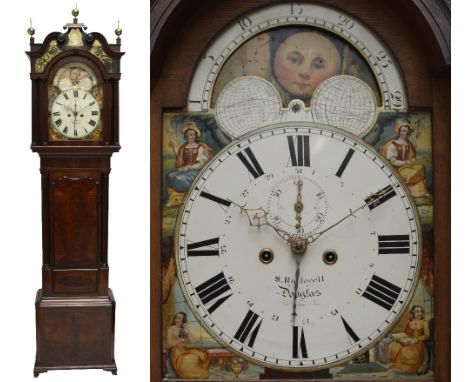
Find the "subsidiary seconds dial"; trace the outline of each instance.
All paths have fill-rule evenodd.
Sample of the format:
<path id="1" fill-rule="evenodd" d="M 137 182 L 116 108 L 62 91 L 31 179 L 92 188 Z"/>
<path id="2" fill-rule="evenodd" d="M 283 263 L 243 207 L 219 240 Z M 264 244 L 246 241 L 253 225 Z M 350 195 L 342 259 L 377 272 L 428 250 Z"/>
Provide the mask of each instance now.
<path id="1" fill-rule="evenodd" d="M 410 300 L 417 282 L 420 264 L 421 244 L 417 214 L 404 186 L 389 165 L 363 142 L 344 133 L 315 124 L 290 123 L 270 126 L 233 143 L 221 151 L 195 179 L 178 218 L 175 248 L 179 280 L 187 300 L 198 319 L 211 335 L 237 353 L 255 363 L 274 368 L 301 370 L 325 368 L 352 358 L 373 344 L 395 324 Z"/>

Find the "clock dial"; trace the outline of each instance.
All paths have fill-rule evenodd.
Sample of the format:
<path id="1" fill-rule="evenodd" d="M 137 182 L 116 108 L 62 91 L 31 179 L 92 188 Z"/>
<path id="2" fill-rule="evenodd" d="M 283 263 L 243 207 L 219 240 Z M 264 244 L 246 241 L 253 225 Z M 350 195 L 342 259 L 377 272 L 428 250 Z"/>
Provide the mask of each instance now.
<path id="1" fill-rule="evenodd" d="M 57 71 L 49 84 L 49 97 L 50 101 L 49 106 L 50 119 L 49 126 L 49 139 L 53 141 L 74 140 L 97 140 L 101 139 L 102 131 L 102 109 L 103 91 L 101 82 L 97 79 L 96 75 L 92 68 L 86 63 L 73 61 L 62 65 Z"/>
<path id="2" fill-rule="evenodd" d="M 318 4 L 284 3 L 266 7 L 244 15 L 229 26 L 208 46 L 193 76 L 189 92 L 187 106 L 189 111 L 209 111 L 212 106 L 214 87 L 218 85 L 218 79 L 228 60 L 233 56 L 236 61 L 235 52 L 245 43 L 245 54 L 248 60 L 241 60 L 240 70 L 234 77 L 250 74 L 255 76 L 264 77 L 269 72 L 270 58 L 269 38 L 264 32 L 280 27 L 306 26 L 331 33 L 347 43 L 357 51 L 368 64 L 376 81 L 380 94 L 380 103 L 384 109 L 405 110 L 407 106 L 405 86 L 393 55 L 386 45 L 370 30 L 356 18 L 341 11 Z M 312 91 L 305 89 L 306 83 L 287 83 L 288 71 L 279 64 L 278 59 L 274 61 L 278 69 L 276 73 L 280 84 L 285 88 L 310 98 Z M 326 66 L 326 55 L 312 58 L 311 65 L 320 65 L 323 72 L 328 70 L 330 75 L 340 74 L 333 65 Z M 324 54 L 330 51 L 329 43 L 315 33 L 308 36 L 306 32 L 302 37 L 315 40 L 315 47 L 324 46 Z M 305 64 L 307 56 L 298 49 L 289 56 L 285 50 L 286 58 L 298 64 L 303 60 Z M 292 46 L 301 48 L 302 41 L 289 40 Z M 279 57 L 285 47 L 278 49 Z M 333 63 L 333 57 L 329 57 L 328 62 Z M 300 88 L 292 90 L 296 85 Z"/>
<path id="3" fill-rule="evenodd" d="M 235 352 L 254 362 L 272 368 L 301 369 L 317 369 L 340 363 L 362 352 L 390 329 L 406 308 L 418 279 L 421 238 L 416 211 L 404 187 L 392 169 L 365 143 L 341 132 L 315 124 L 290 123 L 270 126 L 233 143 L 221 151 L 195 179 L 178 217 L 175 249 L 180 284 L 193 311 L 208 332 Z"/>
<path id="4" fill-rule="evenodd" d="M 90 135 L 96 128 L 100 121 L 100 107 L 93 95 L 87 91 L 77 87 L 73 87 L 60 93 L 53 102 L 51 109 L 51 123 L 53 128 L 59 133 L 68 138 L 77 139 L 81 139 Z"/>

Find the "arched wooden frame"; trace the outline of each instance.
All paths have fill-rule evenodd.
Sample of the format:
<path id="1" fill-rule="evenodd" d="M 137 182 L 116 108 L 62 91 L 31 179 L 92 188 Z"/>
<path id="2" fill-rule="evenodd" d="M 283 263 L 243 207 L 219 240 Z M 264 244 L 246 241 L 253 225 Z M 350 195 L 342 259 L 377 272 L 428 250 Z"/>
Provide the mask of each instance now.
<path id="1" fill-rule="evenodd" d="M 391 2 L 383 0 L 328 0 L 325 5 L 340 9 L 358 19 L 376 33 L 394 53 L 400 65 L 407 86 L 409 110 L 431 110 L 433 130 L 434 232 L 434 270 L 435 330 L 435 380 L 439 382 L 451 381 L 450 359 L 450 201 L 450 11 L 444 0 L 395 0 Z M 270 0 L 246 0 L 228 1 L 206 0 L 152 0 L 151 8 L 151 211 L 151 382 L 162 380 L 161 285 L 161 199 L 162 117 L 165 110 L 182 110 L 186 109 L 188 89 L 193 72 L 208 43 L 228 24 L 256 8 L 279 2 Z"/>
<path id="2" fill-rule="evenodd" d="M 108 147 L 110 152 L 119 150 L 119 129 L 118 106 L 120 71 L 120 59 L 125 53 L 120 51 L 120 41 L 116 44 L 109 44 L 104 36 L 96 31 L 88 34 L 90 38 L 86 46 L 79 48 L 65 48 L 48 62 L 42 70 L 36 72 L 35 65 L 36 61 L 44 55 L 52 42 L 57 42 L 61 47 L 63 34 L 58 32 L 51 32 L 41 44 L 35 44 L 32 38 L 31 52 L 26 52 L 31 61 L 31 69 L 32 91 L 33 96 L 32 113 L 42 117 L 33 119 L 32 138 L 31 147 L 38 151 L 47 151 L 49 146 L 76 146 L 83 145 L 96 147 L 103 146 Z M 48 138 L 47 113 L 48 85 L 55 75 L 56 71 L 65 64 L 74 61 L 82 62 L 92 68 L 103 88 L 104 96 L 102 110 L 103 133 L 100 141 L 81 140 L 71 141 L 73 140 L 49 142 Z M 107 69 L 103 61 L 88 49 L 94 41 L 99 43 L 104 55 L 111 61 Z"/>
<path id="3" fill-rule="evenodd" d="M 97 58 L 87 51 L 78 50 L 74 52 L 70 50 L 63 53 L 51 61 L 42 75 L 47 81 L 47 86 L 42 87 L 40 95 L 40 99 L 47 99 L 48 87 L 56 75 L 59 69 L 70 63 L 77 62 L 87 65 L 92 70 L 96 77 L 99 84 L 103 89 L 104 96 L 101 114 L 103 129 L 103 133 L 100 140 L 96 141 L 90 140 L 81 140 L 81 142 L 86 142 L 87 145 L 95 146 L 102 145 L 104 140 L 109 142 L 111 130 L 105 127 L 110 124 L 111 112 L 110 107 L 111 103 L 107 102 L 107 98 L 111 98 L 109 87 L 105 85 L 109 83 L 107 71 L 104 66 Z M 43 141 L 48 139 L 48 133 L 49 125 L 46 120 L 41 122 L 41 132 Z M 73 140 L 61 140 L 59 141 L 49 141 L 48 145 L 65 146 L 74 145 Z M 44 114 L 43 118 L 47 119 L 48 115 Z"/>

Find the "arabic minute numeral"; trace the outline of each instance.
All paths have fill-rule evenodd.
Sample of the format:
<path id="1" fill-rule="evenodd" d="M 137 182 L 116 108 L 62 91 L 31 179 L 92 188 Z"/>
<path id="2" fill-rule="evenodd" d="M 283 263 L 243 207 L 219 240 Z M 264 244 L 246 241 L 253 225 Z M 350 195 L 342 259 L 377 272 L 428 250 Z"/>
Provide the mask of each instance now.
<path id="1" fill-rule="evenodd" d="M 385 51 L 381 50 L 376 56 L 377 59 L 383 68 L 387 68 L 389 66 L 393 64 L 393 63 L 390 58 Z"/>
<path id="2" fill-rule="evenodd" d="M 322 224 L 324 221 L 325 220 L 324 217 L 323 213 L 318 213 L 314 220 L 315 221 L 318 223 Z"/>
<path id="3" fill-rule="evenodd" d="M 296 15 L 298 16 L 302 14 L 303 13 L 303 9 L 300 4 L 296 3 L 291 3 L 290 6 L 290 11 L 291 15 Z"/>
<path id="4" fill-rule="evenodd" d="M 214 56 L 210 55 L 209 56 L 206 52 L 206 54 L 204 54 L 202 58 L 204 59 L 208 58 L 212 60 L 213 63 L 215 60 Z M 189 101 L 192 102 L 198 102 L 198 103 L 201 101 Z"/>
<path id="5" fill-rule="evenodd" d="M 276 216 L 272 217 L 272 219 L 274 223 L 278 223 L 281 222 L 281 218 L 279 216 Z"/>
<path id="6" fill-rule="evenodd" d="M 273 189 L 271 192 L 271 196 L 274 197 L 278 197 L 282 194 L 282 190 L 278 189 Z"/>
<path id="7" fill-rule="evenodd" d="M 340 14 L 338 17 L 339 20 L 338 25 L 339 25 L 348 29 L 349 30 L 350 30 L 354 27 L 355 23 L 351 18 L 343 14 Z"/>
<path id="8" fill-rule="evenodd" d="M 252 25 L 252 20 L 248 17 L 242 17 L 238 22 L 242 30 L 244 30 L 250 28 Z"/>
<path id="9" fill-rule="evenodd" d="M 391 93 L 391 98 L 393 107 L 397 108 L 401 108 L 403 105 L 402 95 L 401 91 L 396 91 Z"/>

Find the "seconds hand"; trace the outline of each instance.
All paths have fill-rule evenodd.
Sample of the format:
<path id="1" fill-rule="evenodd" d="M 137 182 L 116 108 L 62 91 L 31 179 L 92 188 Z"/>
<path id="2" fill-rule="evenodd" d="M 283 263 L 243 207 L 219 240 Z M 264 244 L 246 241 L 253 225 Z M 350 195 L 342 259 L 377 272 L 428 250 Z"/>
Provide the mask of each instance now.
<path id="1" fill-rule="evenodd" d="M 303 255 L 295 254 L 296 265 L 295 280 L 294 286 L 293 303 L 293 314 L 292 312 L 293 320 L 293 325 L 295 325 L 296 316 L 297 316 L 296 310 L 297 302 L 296 304 L 297 298 L 297 293 L 299 281 L 300 273 L 300 264 L 302 256 Z"/>
<path id="2" fill-rule="evenodd" d="M 76 126 L 77 114 L 76 107 L 77 109 L 76 102 L 76 98 L 74 98 L 74 122 L 73 120 L 74 127 L 74 131 L 76 131 Z"/>

